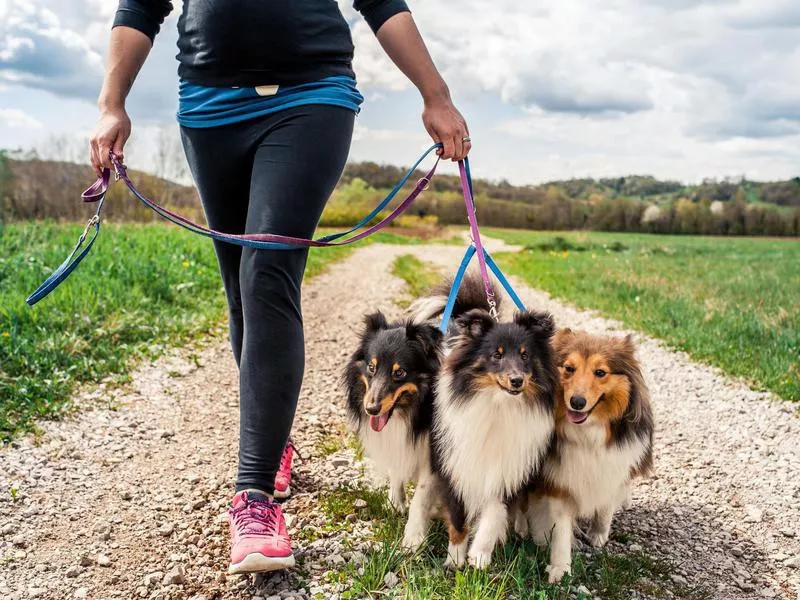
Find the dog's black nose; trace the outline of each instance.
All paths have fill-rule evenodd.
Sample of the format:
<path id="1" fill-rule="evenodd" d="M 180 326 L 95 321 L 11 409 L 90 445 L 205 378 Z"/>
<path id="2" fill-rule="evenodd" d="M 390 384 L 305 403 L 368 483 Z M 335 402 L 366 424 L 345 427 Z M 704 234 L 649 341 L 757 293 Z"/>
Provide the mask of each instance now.
<path id="1" fill-rule="evenodd" d="M 381 405 L 379 404 L 371 406 L 365 408 L 366 412 L 370 415 L 372 416 L 376 416 L 380 413 Z"/>
<path id="2" fill-rule="evenodd" d="M 570 405 L 573 410 L 581 410 L 585 407 L 587 403 L 585 398 L 581 396 L 575 395 L 570 398 Z"/>
<path id="3" fill-rule="evenodd" d="M 512 388 L 517 389 L 521 388 L 523 384 L 524 380 L 523 377 L 519 376 L 509 377 L 509 382 Z"/>

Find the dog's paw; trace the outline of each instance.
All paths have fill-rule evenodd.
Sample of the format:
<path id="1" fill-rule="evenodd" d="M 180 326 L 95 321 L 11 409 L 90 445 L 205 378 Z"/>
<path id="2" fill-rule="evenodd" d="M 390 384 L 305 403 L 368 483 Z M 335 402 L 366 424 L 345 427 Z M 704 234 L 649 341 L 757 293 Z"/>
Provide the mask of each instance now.
<path id="1" fill-rule="evenodd" d="M 395 511 L 403 515 L 407 513 L 408 507 L 403 499 L 390 498 L 390 503 Z"/>
<path id="2" fill-rule="evenodd" d="M 403 549 L 410 552 L 416 552 L 424 542 L 425 538 L 425 532 L 406 532 L 401 543 Z"/>
<path id="3" fill-rule="evenodd" d="M 454 571 L 460 569 L 464 564 L 464 560 L 463 556 L 459 557 L 455 557 L 449 553 L 443 565 L 446 570 L 450 570 Z"/>
<path id="4" fill-rule="evenodd" d="M 592 547 L 597 548 L 602 548 L 607 542 L 609 538 L 609 532 L 597 532 L 591 531 L 587 537 L 589 542 Z"/>
<path id="5" fill-rule="evenodd" d="M 483 570 L 488 569 L 491 563 L 492 553 L 483 551 L 470 551 L 468 558 L 469 565 L 477 569 L 481 569 Z"/>
<path id="6" fill-rule="evenodd" d="M 514 530 L 522 539 L 530 537 L 530 529 L 528 519 L 526 514 L 519 512 L 521 513 L 516 514 L 514 520 Z"/>
<path id="7" fill-rule="evenodd" d="M 564 575 L 571 575 L 571 566 L 568 564 L 550 564 L 546 569 L 548 576 L 548 583 L 553 584 L 560 583 Z"/>
<path id="8" fill-rule="evenodd" d="M 626 494 L 621 503 L 620 506 L 623 510 L 627 510 L 631 508 L 633 503 L 632 494 L 629 488 Z"/>

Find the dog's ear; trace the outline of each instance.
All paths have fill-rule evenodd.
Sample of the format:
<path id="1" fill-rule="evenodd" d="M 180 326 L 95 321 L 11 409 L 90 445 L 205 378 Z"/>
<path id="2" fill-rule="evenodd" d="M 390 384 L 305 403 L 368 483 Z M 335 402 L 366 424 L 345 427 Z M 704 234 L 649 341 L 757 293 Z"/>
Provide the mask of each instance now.
<path id="1" fill-rule="evenodd" d="M 442 332 L 437 328 L 430 325 L 421 325 L 408 323 L 406 327 L 406 336 L 408 340 L 412 340 L 421 344 L 426 355 L 431 355 L 437 352 L 443 336 Z"/>
<path id="2" fill-rule="evenodd" d="M 555 331 L 555 324 L 551 314 L 544 312 L 523 311 L 515 315 L 514 322 L 528 331 L 536 337 L 546 339 L 550 339 L 553 335 Z"/>
<path id="3" fill-rule="evenodd" d="M 365 317 L 366 333 L 374 333 L 382 329 L 387 328 L 388 324 L 387 319 L 381 311 L 377 311 L 371 314 L 370 314 Z"/>
<path id="4" fill-rule="evenodd" d="M 472 309 L 457 318 L 456 323 L 460 330 L 465 334 L 473 338 L 477 338 L 482 336 L 488 332 L 495 324 L 494 320 L 488 312 L 482 309 Z"/>
<path id="5" fill-rule="evenodd" d="M 635 354 L 636 348 L 635 342 L 632 334 L 629 334 L 622 338 L 619 342 L 620 347 L 623 351 L 632 356 Z"/>
<path id="6" fill-rule="evenodd" d="M 574 336 L 574 332 L 569 328 L 558 329 L 553 338 L 553 345 L 556 350 L 562 349 Z"/>

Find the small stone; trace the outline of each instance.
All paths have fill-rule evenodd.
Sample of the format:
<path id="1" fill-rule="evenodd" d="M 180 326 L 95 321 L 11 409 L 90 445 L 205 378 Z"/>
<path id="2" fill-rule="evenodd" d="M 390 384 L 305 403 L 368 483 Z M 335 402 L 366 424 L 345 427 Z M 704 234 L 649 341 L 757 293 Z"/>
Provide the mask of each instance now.
<path id="1" fill-rule="evenodd" d="M 201 478 L 198 474 L 194 473 L 188 473 L 185 478 L 187 482 L 191 484 L 195 484 L 199 482 Z"/>
<path id="2" fill-rule="evenodd" d="M 108 567 L 111 565 L 111 561 L 109 557 L 105 555 L 101 554 L 97 556 L 97 564 L 102 567 Z"/>
<path id="3" fill-rule="evenodd" d="M 163 585 L 181 585 L 185 583 L 185 573 L 182 565 L 176 565 L 166 573 L 162 581 Z"/>
<path id="4" fill-rule="evenodd" d="M 13 537 L 12 537 L 11 541 L 14 546 L 25 547 L 26 545 L 26 541 L 23 535 L 20 534 Z"/>
<path id="5" fill-rule="evenodd" d="M 79 565 L 84 567 L 88 567 L 93 565 L 94 564 L 94 560 L 88 554 L 84 554 L 80 557 L 79 561 Z"/>
<path id="6" fill-rule="evenodd" d="M 163 579 L 164 573 L 161 571 L 156 571 L 145 575 L 144 580 L 144 585 L 149 588 L 157 584 Z"/>
<path id="7" fill-rule="evenodd" d="M 167 537 L 171 535 L 174 531 L 174 525 L 170 523 L 167 523 L 158 528 L 158 533 L 162 536 Z"/>
<path id="8" fill-rule="evenodd" d="M 399 583 L 399 578 L 395 573 L 391 571 L 385 574 L 384 580 L 384 584 L 389 588 L 396 587 Z"/>
<path id="9" fill-rule="evenodd" d="M 755 591 L 755 587 L 753 584 L 740 580 L 736 580 L 736 585 L 743 591 L 747 592 L 751 592 Z"/>
<path id="10" fill-rule="evenodd" d="M 265 600 L 263 596 L 259 595 L 255 595 L 251 597 L 251 600 Z"/>
<path id="11" fill-rule="evenodd" d="M 337 457 L 337 458 L 332 459 L 331 464 L 335 467 L 339 468 L 348 466 L 351 462 L 346 458 L 341 457 Z"/>
<path id="12" fill-rule="evenodd" d="M 40 588 L 32 587 L 28 589 L 28 597 L 33 598 L 41 597 L 45 595 L 47 590 L 44 588 Z"/>
<path id="13" fill-rule="evenodd" d="M 587 598 L 591 596 L 591 593 L 587 587 L 583 585 L 581 585 L 577 588 L 577 592 L 579 595 L 586 596 Z"/>
<path id="14" fill-rule="evenodd" d="M 786 559 L 783 563 L 783 565 L 792 568 L 800 568 L 800 556 L 797 556 Z"/>
<path id="15" fill-rule="evenodd" d="M 788 529 L 782 529 L 781 532 L 785 537 L 793 538 L 796 536 L 796 532 L 787 528 Z"/>
<path id="16" fill-rule="evenodd" d="M 733 556 L 738 557 L 742 557 L 744 553 L 742 549 L 738 547 L 733 547 L 730 552 Z"/>
<path id="17" fill-rule="evenodd" d="M 190 597 L 189 600 L 208 600 L 207 596 L 206 596 L 202 594 L 197 594 Z"/>
<path id="18" fill-rule="evenodd" d="M 684 577 L 678 574 L 671 574 L 670 577 L 673 582 L 679 585 L 687 585 L 688 583 L 687 579 Z"/>
<path id="19" fill-rule="evenodd" d="M 192 509 L 196 510 L 202 507 L 206 504 L 206 500 L 204 499 L 196 499 L 192 504 Z"/>
<path id="20" fill-rule="evenodd" d="M 358 509 L 362 509 L 367 507 L 367 503 L 364 499 L 358 498 L 353 503 L 354 508 Z"/>
<path id="21" fill-rule="evenodd" d="M 70 578 L 74 578 L 78 576 L 79 575 L 81 571 L 80 569 L 77 565 L 73 565 L 67 569 L 66 574 L 65 572 L 66 577 Z"/>
<path id="22" fill-rule="evenodd" d="M 120 495 L 122 499 L 126 501 L 130 501 L 133 497 L 133 496 L 132 492 L 128 490 L 123 490 Z"/>
<path id="23" fill-rule="evenodd" d="M 17 526 L 12 523 L 8 523 L 0 529 L 0 533 L 4 536 L 8 536 L 14 534 L 17 530 Z"/>
<path id="24" fill-rule="evenodd" d="M 746 523 L 758 523 L 762 522 L 763 518 L 763 512 L 760 508 L 753 506 L 746 506 L 746 517 L 742 520 Z"/>
<path id="25" fill-rule="evenodd" d="M 74 598 L 80 598 L 78 599 L 87 598 L 88 594 L 88 588 L 84 587 L 81 587 L 76 589 L 73 595 Z"/>
<path id="26" fill-rule="evenodd" d="M 266 598 L 266 600 L 281 600 L 281 596 L 279 595 L 271 595 Z"/>
<path id="27" fill-rule="evenodd" d="M 643 549 L 641 545 L 635 543 L 631 543 L 628 547 L 629 551 L 632 552 L 641 552 Z"/>

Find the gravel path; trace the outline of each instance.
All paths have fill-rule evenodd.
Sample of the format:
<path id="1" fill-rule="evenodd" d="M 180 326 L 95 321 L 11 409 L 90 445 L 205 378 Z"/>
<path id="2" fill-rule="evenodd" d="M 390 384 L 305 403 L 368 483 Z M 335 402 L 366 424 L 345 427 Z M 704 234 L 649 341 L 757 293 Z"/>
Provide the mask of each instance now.
<path id="1" fill-rule="evenodd" d="M 360 561 L 369 527 L 354 514 L 345 547 L 342 533 L 297 546 L 301 569 L 267 578 L 226 577 L 227 539 L 226 509 L 235 472 L 237 417 L 236 372 L 226 343 L 214 339 L 206 348 L 177 352 L 137 372 L 126 389 L 106 390 L 102 386 L 79 395 L 80 414 L 62 422 L 42 424 L 43 433 L 0 449 L 0 598 L 125 598 L 260 599 L 338 597 L 324 574 L 346 561 Z M 641 357 L 653 396 L 658 424 L 655 477 L 635 487 L 633 508 L 619 517 L 614 528 L 632 533 L 630 547 L 670 558 L 677 566 L 676 580 L 707 585 L 713 598 L 800 598 L 800 420 L 792 407 L 756 392 L 639 335 Z M 292 534 L 320 530 L 326 523 L 318 498 L 341 481 L 360 482 L 363 469 L 349 449 L 325 457 L 321 443 L 342 428 L 344 399 L 337 382 L 365 310 L 376 308 L 399 314 L 393 302 L 403 294 L 403 283 L 386 273 L 396 255 L 412 253 L 454 271 L 463 249 L 452 246 L 372 246 L 363 249 L 306 285 L 304 303 L 307 332 L 307 373 L 293 432 L 305 462 L 295 462 L 295 494 L 286 504 Z M 560 324 L 600 332 L 620 330 L 617 324 L 571 308 L 517 283 L 516 287 L 529 306 L 551 310 Z"/>

